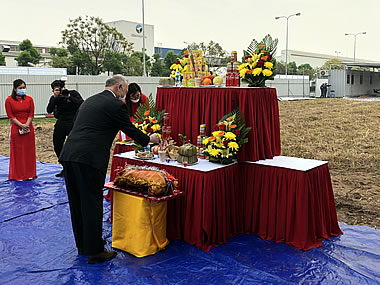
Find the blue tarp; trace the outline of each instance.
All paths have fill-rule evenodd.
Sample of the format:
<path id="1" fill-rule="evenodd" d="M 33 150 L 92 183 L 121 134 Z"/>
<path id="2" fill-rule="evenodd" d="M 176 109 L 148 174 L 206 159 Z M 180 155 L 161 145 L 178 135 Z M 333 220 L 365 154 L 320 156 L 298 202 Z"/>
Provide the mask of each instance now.
<path id="1" fill-rule="evenodd" d="M 300 251 L 283 244 L 265 241 L 254 235 L 241 234 L 229 240 L 229 243 L 205 252 L 181 241 L 172 241 L 165 250 L 151 256 L 139 258 L 118 250 L 118 256 L 112 261 L 94 265 L 88 265 L 85 257 L 77 254 L 71 229 L 70 218 L 63 178 L 56 178 L 55 174 L 61 170 L 60 165 L 37 162 L 37 180 L 20 182 L 7 181 L 8 165 L 9 158 L 0 156 L 0 284 L 172 284 L 296 284 L 300 283 L 313 284 L 380 284 L 380 231 L 364 226 L 350 226 L 340 222 L 344 235 L 323 242 L 323 247 L 305 252 Z M 104 201 L 104 234 L 110 250 L 112 225 L 109 223 L 110 211 L 109 201 Z"/>

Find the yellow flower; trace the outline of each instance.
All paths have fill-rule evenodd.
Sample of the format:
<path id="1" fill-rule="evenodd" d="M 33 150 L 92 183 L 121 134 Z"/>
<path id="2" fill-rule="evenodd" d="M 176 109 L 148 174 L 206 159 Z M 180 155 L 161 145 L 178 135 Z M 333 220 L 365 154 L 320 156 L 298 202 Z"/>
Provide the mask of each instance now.
<path id="1" fill-rule="evenodd" d="M 220 151 L 219 149 L 212 149 L 210 153 L 210 155 L 215 157 L 218 156 L 218 155 Z"/>
<path id="2" fill-rule="evenodd" d="M 272 71 L 268 69 L 264 69 L 262 72 L 264 76 L 268 77 L 272 75 L 274 73 Z"/>
<path id="3" fill-rule="evenodd" d="M 230 142 L 229 141 L 228 146 L 230 149 L 238 150 L 239 149 L 239 145 L 235 142 Z"/>
<path id="4" fill-rule="evenodd" d="M 269 62 L 265 62 L 264 66 L 269 69 L 271 70 L 273 67 L 273 63 Z"/>
<path id="5" fill-rule="evenodd" d="M 145 134 L 146 134 L 148 133 L 144 130 L 140 130 Z"/>
<path id="6" fill-rule="evenodd" d="M 225 135 L 225 138 L 229 140 L 233 140 L 236 139 L 236 135 L 231 132 L 227 132 Z"/>
<path id="7" fill-rule="evenodd" d="M 262 68 L 255 68 L 252 73 L 255 77 L 256 76 L 258 75 L 262 72 Z"/>
<path id="8" fill-rule="evenodd" d="M 136 123 L 134 124 L 137 129 L 139 126 L 139 125 L 140 124 Z"/>
<path id="9" fill-rule="evenodd" d="M 225 149 L 221 151 L 222 158 L 223 157 L 228 157 L 229 155 L 229 150 L 227 149 Z"/>
<path id="10" fill-rule="evenodd" d="M 203 140 L 203 144 L 206 145 L 208 144 L 209 140 L 208 138 L 207 138 Z"/>
<path id="11" fill-rule="evenodd" d="M 239 70 L 245 69 L 247 64 L 246 63 L 242 63 L 242 64 L 238 66 L 238 70 L 241 71 Z"/>
<path id="12" fill-rule="evenodd" d="M 159 131 L 160 129 L 160 125 L 159 124 L 155 124 L 152 126 L 153 132 Z"/>
<path id="13" fill-rule="evenodd" d="M 221 136 L 225 133 L 222 131 L 214 131 L 212 134 L 213 137 Z"/>
<path id="14" fill-rule="evenodd" d="M 244 78 L 246 73 L 248 70 L 249 69 L 245 68 L 241 70 L 240 71 L 240 77 Z"/>

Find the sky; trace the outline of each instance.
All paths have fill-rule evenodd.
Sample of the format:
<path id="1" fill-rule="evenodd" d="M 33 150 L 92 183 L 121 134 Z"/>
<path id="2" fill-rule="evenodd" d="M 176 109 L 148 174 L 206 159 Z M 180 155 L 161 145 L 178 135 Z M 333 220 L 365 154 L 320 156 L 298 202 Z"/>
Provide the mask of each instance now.
<path id="1" fill-rule="evenodd" d="M 286 48 L 286 19 L 275 20 L 275 16 L 287 16 L 301 12 L 301 16 L 289 18 L 288 41 L 288 49 L 348 57 L 353 57 L 354 45 L 354 36 L 345 36 L 345 33 L 368 33 L 356 36 L 356 59 L 380 61 L 380 0 L 267 0 L 263 1 L 243 0 L 194 0 L 190 1 L 176 0 L 114 0 L 110 1 L 88 0 L 28 0 L 8 1 L 2 0 L 0 6 L 0 40 L 8 40 L 21 41 L 27 38 L 37 45 L 57 46 L 61 39 L 61 33 L 67 26 L 69 20 L 81 16 L 94 16 L 102 18 L 106 22 L 121 20 L 142 22 L 142 2 L 144 1 L 145 24 L 154 25 L 154 42 L 156 46 L 183 49 L 186 45 L 182 42 L 208 43 L 212 40 L 218 43 L 228 52 L 236 50 L 239 58 L 253 39 L 260 40 L 267 34 L 279 39 L 277 55 Z"/>

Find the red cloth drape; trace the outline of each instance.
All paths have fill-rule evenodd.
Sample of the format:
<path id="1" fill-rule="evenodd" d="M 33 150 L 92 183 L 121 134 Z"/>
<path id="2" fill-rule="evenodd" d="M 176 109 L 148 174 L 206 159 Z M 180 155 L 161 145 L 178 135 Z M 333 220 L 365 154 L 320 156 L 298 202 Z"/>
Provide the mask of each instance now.
<path id="1" fill-rule="evenodd" d="M 331 180 L 327 163 L 307 171 L 300 171 L 283 168 L 246 163 L 240 163 L 243 190 L 245 194 L 245 206 L 244 211 L 245 223 L 245 232 L 258 234 L 263 239 L 279 242 L 283 242 L 301 250 L 308 250 L 322 245 L 321 240 L 342 234 L 338 224 Z"/>
<path id="2" fill-rule="evenodd" d="M 206 123 L 206 134 L 210 134 L 212 129 L 223 116 L 231 111 L 238 105 L 243 112 L 246 120 L 246 125 L 252 127 L 252 129 L 248 137 L 249 141 L 240 152 L 239 161 L 256 161 L 260 159 L 272 158 L 276 155 L 279 155 L 281 150 L 280 141 L 280 130 L 278 105 L 276 92 L 275 88 L 184 88 L 159 87 L 157 90 L 156 103 L 158 109 L 163 109 L 170 114 L 169 125 L 172 125 L 172 135 L 174 139 L 178 141 L 177 135 L 180 133 L 187 136 L 195 145 L 199 130 L 199 126 Z"/>
<path id="3" fill-rule="evenodd" d="M 124 166 L 125 162 L 136 165 L 153 165 L 163 168 L 179 180 L 179 189 L 185 192 L 184 197 L 174 200 L 168 201 L 168 227 L 167 234 L 169 239 L 181 239 L 206 251 L 220 243 L 226 243 L 228 238 L 232 237 L 243 231 L 243 221 L 241 209 L 242 209 L 243 194 L 240 187 L 239 170 L 238 164 L 234 164 L 217 170 L 205 172 L 189 169 L 185 169 L 173 166 L 156 164 L 145 161 L 130 160 L 125 158 L 118 157 L 114 157 L 113 167 Z M 115 174 L 111 173 L 110 181 L 113 181 Z"/>

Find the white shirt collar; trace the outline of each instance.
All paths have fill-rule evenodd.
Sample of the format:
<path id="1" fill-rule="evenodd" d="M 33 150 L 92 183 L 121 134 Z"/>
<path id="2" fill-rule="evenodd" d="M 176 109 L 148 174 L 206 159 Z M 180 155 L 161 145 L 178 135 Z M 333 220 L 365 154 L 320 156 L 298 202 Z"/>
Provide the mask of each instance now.
<path id="1" fill-rule="evenodd" d="M 115 98 L 117 98 L 115 94 L 112 90 L 108 89 L 106 89 L 106 90 L 111 92 Z"/>

